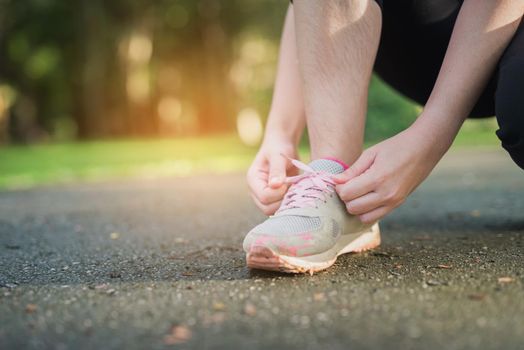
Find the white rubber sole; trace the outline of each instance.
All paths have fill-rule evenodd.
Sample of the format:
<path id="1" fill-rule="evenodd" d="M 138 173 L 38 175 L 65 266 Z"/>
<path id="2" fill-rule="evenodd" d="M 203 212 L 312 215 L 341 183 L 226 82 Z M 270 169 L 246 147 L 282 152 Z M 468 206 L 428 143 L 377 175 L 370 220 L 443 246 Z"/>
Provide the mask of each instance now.
<path id="1" fill-rule="evenodd" d="M 268 247 L 258 246 L 253 246 L 247 254 L 245 259 L 249 268 L 295 273 L 304 273 L 308 272 L 311 274 L 328 268 L 334 264 L 338 256 L 344 254 L 354 252 L 360 252 L 372 249 L 379 246 L 381 242 L 380 230 L 377 222 L 369 230 L 352 234 L 342 235 L 337 243 L 330 249 L 322 253 L 314 255 L 302 257 L 295 257 L 277 254 Z"/>

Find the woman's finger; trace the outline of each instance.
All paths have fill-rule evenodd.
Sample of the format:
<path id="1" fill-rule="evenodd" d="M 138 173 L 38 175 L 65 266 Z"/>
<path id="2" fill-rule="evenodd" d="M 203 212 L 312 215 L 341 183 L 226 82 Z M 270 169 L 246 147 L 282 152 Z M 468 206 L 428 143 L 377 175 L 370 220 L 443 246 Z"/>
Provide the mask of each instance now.
<path id="1" fill-rule="evenodd" d="M 277 189 L 284 185 L 286 177 L 286 172 L 287 164 L 288 160 L 280 154 L 276 154 L 271 157 L 269 163 L 269 176 L 268 185 L 273 189 Z"/>
<path id="2" fill-rule="evenodd" d="M 272 215 L 277 211 L 280 206 L 281 202 L 281 200 L 275 202 L 267 205 L 260 202 L 256 196 L 252 193 L 251 192 L 251 196 L 256 206 L 266 215 Z"/>
<path id="3" fill-rule="evenodd" d="M 287 190 L 287 185 L 283 185 L 275 189 L 268 186 L 268 180 L 267 173 L 261 170 L 255 170 L 249 172 L 247 178 L 248 185 L 251 191 L 255 196 L 262 204 L 267 205 L 277 201 L 281 200 L 285 194 Z"/>
<path id="4" fill-rule="evenodd" d="M 341 184 L 346 183 L 351 180 L 359 176 L 364 173 L 373 165 L 376 155 L 376 153 L 372 150 L 365 150 L 361 155 L 354 164 L 353 164 L 347 169 L 343 173 L 339 174 L 334 177 L 336 183 Z"/>
<path id="5" fill-rule="evenodd" d="M 350 214 L 356 215 L 360 215 L 371 211 L 384 205 L 384 200 L 380 195 L 375 192 L 371 192 L 348 202 L 346 202 L 346 206 L 347 210 Z"/>
<path id="6" fill-rule="evenodd" d="M 379 183 L 375 175 L 371 172 L 366 172 L 344 184 L 337 185 L 336 190 L 340 197 L 344 202 L 348 202 L 365 195 L 376 190 Z"/>
<path id="7" fill-rule="evenodd" d="M 382 206 L 382 207 L 377 208 L 369 212 L 359 215 L 359 218 L 363 223 L 370 224 L 375 222 L 382 218 L 390 212 L 390 211 L 394 208 L 386 206 Z"/>

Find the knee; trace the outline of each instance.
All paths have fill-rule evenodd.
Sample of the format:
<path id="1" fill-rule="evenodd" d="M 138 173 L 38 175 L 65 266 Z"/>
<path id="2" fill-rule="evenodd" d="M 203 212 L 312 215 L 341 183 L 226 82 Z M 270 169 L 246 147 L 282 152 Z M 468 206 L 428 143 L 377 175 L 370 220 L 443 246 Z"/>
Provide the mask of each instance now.
<path id="1" fill-rule="evenodd" d="M 496 115 L 499 126 L 497 134 L 502 143 L 503 148 L 507 150 L 510 155 L 517 165 L 524 169 L 524 99 L 522 93 L 524 90 L 524 59 L 516 59 L 506 62 L 500 69 L 497 90 L 495 98 L 496 111 Z"/>

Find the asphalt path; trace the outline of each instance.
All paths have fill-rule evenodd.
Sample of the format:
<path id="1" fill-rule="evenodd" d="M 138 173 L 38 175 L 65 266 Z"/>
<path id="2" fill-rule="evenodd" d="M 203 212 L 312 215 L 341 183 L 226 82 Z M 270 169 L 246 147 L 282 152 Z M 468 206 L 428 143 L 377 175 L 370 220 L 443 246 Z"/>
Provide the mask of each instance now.
<path id="1" fill-rule="evenodd" d="M 524 349 L 524 174 L 503 152 L 488 150 L 456 151 L 448 155 L 431 176 L 404 205 L 382 222 L 383 245 L 375 251 L 344 256 L 328 271 L 309 276 L 250 271 L 245 265 L 241 242 L 246 232 L 263 218 L 248 198 L 243 174 L 154 180 L 130 180 L 118 182 L 47 187 L 20 191 L 0 192 L 0 349 L 159 349 L 166 348 L 195 349 L 366 349 L 389 348 L 414 349 Z"/>

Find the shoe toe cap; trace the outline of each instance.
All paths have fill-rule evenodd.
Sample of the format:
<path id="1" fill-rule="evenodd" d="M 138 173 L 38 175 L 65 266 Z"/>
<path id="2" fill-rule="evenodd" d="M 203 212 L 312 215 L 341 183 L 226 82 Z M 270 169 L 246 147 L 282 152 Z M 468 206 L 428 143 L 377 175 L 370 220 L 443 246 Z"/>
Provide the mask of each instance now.
<path id="1" fill-rule="evenodd" d="M 284 235 L 278 235 L 256 232 L 251 231 L 245 238 L 243 244 L 243 249 L 247 254 L 254 247 L 265 247 L 270 249 L 277 254 L 289 256 L 305 256 L 315 254 L 323 250 L 326 246 L 330 245 L 323 242 L 324 240 L 313 232 L 307 232 Z"/>
<path id="2" fill-rule="evenodd" d="M 291 256 L 304 256 L 316 254 L 324 251 L 333 245 L 337 235 L 331 234 L 331 225 L 325 224 L 330 222 L 318 217 L 286 216 L 288 217 L 272 217 L 261 224 L 252 229 L 245 238 L 243 244 L 243 249 L 247 253 L 255 246 L 268 248 L 277 254 Z"/>

